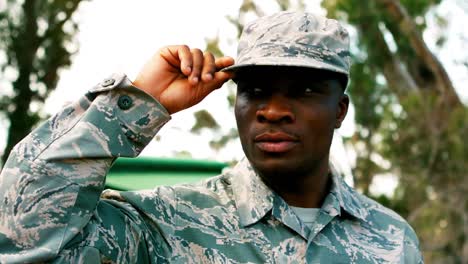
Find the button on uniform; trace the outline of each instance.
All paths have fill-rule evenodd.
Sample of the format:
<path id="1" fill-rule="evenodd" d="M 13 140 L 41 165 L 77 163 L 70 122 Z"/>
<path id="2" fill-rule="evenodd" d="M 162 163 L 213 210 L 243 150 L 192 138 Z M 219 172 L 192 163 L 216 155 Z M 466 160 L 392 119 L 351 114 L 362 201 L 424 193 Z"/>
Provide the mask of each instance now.
<path id="1" fill-rule="evenodd" d="M 107 78 L 109 79 L 105 79 L 101 84 L 103 87 L 107 87 L 114 84 L 115 83 L 115 79 L 111 78 Z"/>
<path id="2" fill-rule="evenodd" d="M 120 109 L 124 110 L 128 110 L 133 104 L 133 100 L 130 96 L 126 95 L 121 95 L 118 100 L 118 105 Z"/>

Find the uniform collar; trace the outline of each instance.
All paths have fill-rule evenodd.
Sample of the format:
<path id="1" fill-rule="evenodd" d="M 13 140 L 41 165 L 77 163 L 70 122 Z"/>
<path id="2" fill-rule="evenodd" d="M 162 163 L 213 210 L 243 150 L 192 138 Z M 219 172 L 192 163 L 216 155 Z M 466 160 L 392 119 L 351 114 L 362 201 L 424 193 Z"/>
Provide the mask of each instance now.
<path id="1" fill-rule="evenodd" d="M 272 210 L 275 201 L 282 201 L 281 197 L 272 191 L 261 179 L 255 171 L 248 160 L 244 158 L 230 171 L 233 194 L 240 218 L 240 222 L 243 226 L 247 226 L 256 223 Z M 342 216 L 342 210 L 355 217 L 364 220 L 367 216 L 367 211 L 360 200 L 355 190 L 348 186 L 340 176 L 336 172 L 332 171 L 332 184 L 330 193 L 326 197 L 322 206 L 321 210 L 333 216 L 338 215 Z"/>
<path id="2" fill-rule="evenodd" d="M 368 215 L 368 212 L 366 208 L 362 203 L 362 201 L 360 198 L 361 195 L 358 193 L 345 182 L 342 176 L 340 176 L 336 171 L 332 170 L 331 174 L 332 180 L 332 186 L 329 194 L 334 196 L 338 202 L 341 216 L 341 208 L 347 213 L 355 217 L 365 221 Z M 325 203 L 321 206 L 323 208 L 328 205 Z"/>
<path id="3" fill-rule="evenodd" d="M 265 216 L 272 208 L 275 195 L 271 189 L 262 181 L 251 165 L 247 158 L 244 158 L 235 166 L 231 172 L 231 179 L 234 198 L 237 206 L 240 219 L 240 222 L 244 227 L 255 223 Z"/>

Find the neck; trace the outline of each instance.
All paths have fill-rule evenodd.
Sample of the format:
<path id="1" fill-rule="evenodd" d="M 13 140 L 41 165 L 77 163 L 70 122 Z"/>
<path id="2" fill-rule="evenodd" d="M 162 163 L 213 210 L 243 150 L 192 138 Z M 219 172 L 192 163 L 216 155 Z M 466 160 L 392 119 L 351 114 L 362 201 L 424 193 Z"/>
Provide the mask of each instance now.
<path id="1" fill-rule="evenodd" d="M 311 208 L 320 208 L 323 203 L 323 201 L 328 193 L 330 188 L 331 180 L 329 174 L 328 158 L 325 162 L 321 162 L 315 168 L 311 168 L 305 173 L 300 173 L 293 176 L 289 175 L 279 176 L 275 177 L 263 177 L 266 184 L 281 196 L 289 205 L 298 207 Z M 269 180 L 265 181 L 265 178 Z"/>

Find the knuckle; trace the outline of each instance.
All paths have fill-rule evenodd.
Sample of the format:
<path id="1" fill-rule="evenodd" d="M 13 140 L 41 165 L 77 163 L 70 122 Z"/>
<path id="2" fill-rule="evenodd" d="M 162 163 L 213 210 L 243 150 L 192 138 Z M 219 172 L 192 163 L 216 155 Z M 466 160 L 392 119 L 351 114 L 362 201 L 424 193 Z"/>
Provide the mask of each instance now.
<path id="1" fill-rule="evenodd" d="M 214 67 L 215 65 L 215 59 L 213 55 L 214 54 L 208 53 L 210 52 L 205 52 L 204 55 L 205 63 L 207 66 Z"/>
<path id="2" fill-rule="evenodd" d="M 214 56 L 211 52 L 207 51 L 206 51 L 203 53 L 205 57 L 214 58 Z"/>
<path id="3" fill-rule="evenodd" d="M 190 47 L 188 45 L 184 44 L 185 45 L 180 45 L 179 47 L 184 50 L 188 50 L 186 51 L 190 50 Z"/>
<path id="4" fill-rule="evenodd" d="M 169 53 L 170 51 L 171 46 L 167 46 L 163 47 L 159 49 L 159 53 L 162 54 Z"/>
<path id="5" fill-rule="evenodd" d="M 202 51 L 200 49 L 196 48 L 192 48 L 191 51 L 193 53 L 198 54 L 202 54 Z"/>

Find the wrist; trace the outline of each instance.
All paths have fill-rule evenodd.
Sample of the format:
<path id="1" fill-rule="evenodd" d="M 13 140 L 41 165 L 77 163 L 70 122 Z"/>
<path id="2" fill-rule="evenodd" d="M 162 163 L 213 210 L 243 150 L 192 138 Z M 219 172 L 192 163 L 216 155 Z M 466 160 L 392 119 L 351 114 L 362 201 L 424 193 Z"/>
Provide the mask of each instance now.
<path id="1" fill-rule="evenodd" d="M 151 87 L 149 85 L 137 78 L 133 81 L 132 82 L 132 86 L 133 86 L 138 89 L 141 90 L 155 99 L 158 100 L 157 96 L 156 96 L 152 90 L 147 87 Z"/>

